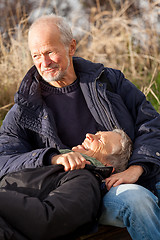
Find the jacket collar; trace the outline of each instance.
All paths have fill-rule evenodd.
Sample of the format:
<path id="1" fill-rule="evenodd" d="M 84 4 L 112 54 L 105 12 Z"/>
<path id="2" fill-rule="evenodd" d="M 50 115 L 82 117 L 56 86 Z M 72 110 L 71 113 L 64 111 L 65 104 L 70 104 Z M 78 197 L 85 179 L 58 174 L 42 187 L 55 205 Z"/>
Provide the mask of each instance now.
<path id="1" fill-rule="evenodd" d="M 23 79 L 20 86 L 18 91 L 15 95 L 15 103 L 16 103 L 22 107 L 28 108 L 32 111 L 36 111 L 39 106 L 41 106 L 43 101 L 41 95 L 40 82 L 40 76 L 37 71 L 35 66 L 33 66 L 27 73 Z"/>
<path id="2" fill-rule="evenodd" d="M 40 85 L 41 77 L 38 72 L 35 66 L 32 66 L 30 70 L 27 73 L 22 81 L 18 91 L 15 96 L 15 103 L 16 103 L 22 107 L 29 108 L 31 112 L 32 110 L 35 111 L 43 104 L 43 100 L 41 96 L 41 89 Z M 75 70 L 77 76 L 80 80 L 81 83 L 86 82 L 94 82 L 95 80 L 100 74 L 103 71 L 104 67 L 102 64 L 98 63 L 92 63 L 92 62 L 79 57 L 73 57 L 73 62 Z"/>
<path id="3" fill-rule="evenodd" d="M 75 71 L 78 78 L 80 78 L 81 81 L 86 81 L 86 77 L 88 81 L 95 81 L 96 77 L 97 79 L 99 75 L 100 75 L 104 68 L 104 65 L 100 63 L 94 63 L 88 60 L 82 59 L 84 58 L 77 57 L 73 57 L 73 62 Z"/>

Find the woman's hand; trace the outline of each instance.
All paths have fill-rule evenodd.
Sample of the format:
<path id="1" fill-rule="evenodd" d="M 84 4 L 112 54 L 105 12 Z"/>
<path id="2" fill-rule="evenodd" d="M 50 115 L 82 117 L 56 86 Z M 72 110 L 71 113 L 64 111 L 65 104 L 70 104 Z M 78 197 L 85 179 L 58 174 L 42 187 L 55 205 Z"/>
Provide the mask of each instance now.
<path id="1" fill-rule="evenodd" d="M 105 181 L 107 189 L 107 190 L 111 190 L 110 189 L 112 186 L 115 187 L 123 183 L 135 183 L 139 178 L 142 174 L 144 170 L 143 169 L 142 167 L 137 165 L 132 165 L 134 166 L 131 166 L 127 169 L 124 171 L 123 172 L 111 175 L 108 179 L 107 177 Z"/>
<path id="2" fill-rule="evenodd" d="M 53 165 L 56 164 L 62 164 L 64 166 L 64 170 L 66 171 L 78 169 L 83 169 L 85 166 L 85 164 L 90 164 L 90 162 L 85 159 L 80 153 L 76 152 L 71 152 L 67 153 L 58 155 L 52 157 L 51 162 Z"/>

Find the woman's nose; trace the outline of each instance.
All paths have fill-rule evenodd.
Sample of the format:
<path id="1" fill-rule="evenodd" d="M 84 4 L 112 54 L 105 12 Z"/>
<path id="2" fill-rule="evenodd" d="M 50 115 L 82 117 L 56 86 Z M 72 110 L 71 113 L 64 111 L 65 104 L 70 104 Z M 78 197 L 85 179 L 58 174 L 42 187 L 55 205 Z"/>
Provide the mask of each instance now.
<path id="1" fill-rule="evenodd" d="M 87 138 L 91 141 L 93 141 L 95 137 L 95 135 L 90 133 L 88 133 L 86 134 L 86 138 Z"/>

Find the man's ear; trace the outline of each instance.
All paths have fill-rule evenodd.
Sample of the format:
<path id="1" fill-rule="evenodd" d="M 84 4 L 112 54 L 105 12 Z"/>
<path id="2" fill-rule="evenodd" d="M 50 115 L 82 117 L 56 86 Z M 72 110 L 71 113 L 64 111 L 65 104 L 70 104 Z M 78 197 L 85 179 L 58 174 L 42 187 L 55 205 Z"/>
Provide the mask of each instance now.
<path id="1" fill-rule="evenodd" d="M 74 39 L 73 38 L 70 44 L 69 51 L 69 55 L 72 56 L 75 54 L 76 48 L 76 40 Z"/>

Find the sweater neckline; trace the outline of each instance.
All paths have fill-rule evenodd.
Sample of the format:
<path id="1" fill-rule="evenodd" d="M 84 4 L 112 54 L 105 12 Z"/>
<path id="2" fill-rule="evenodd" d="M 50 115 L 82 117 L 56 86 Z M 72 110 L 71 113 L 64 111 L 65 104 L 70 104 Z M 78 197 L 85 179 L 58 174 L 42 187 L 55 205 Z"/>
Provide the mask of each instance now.
<path id="1" fill-rule="evenodd" d="M 51 85 L 42 79 L 41 79 L 40 83 L 42 92 L 48 93 L 61 94 L 72 92 L 79 87 L 79 80 L 77 79 L 71 84 L 67 86 L 60 88 L 55 87 Z"/>

